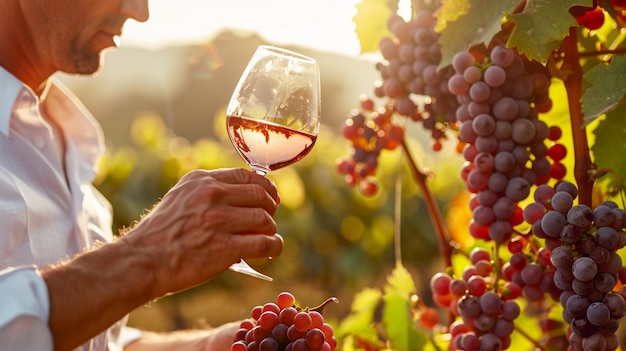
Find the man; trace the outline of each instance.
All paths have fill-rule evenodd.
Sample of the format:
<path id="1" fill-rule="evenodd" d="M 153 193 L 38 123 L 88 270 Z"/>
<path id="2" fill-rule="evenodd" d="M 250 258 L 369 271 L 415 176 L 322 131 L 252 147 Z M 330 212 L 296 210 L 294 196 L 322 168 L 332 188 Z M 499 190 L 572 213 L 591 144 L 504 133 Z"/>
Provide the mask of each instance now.
<path id="1" fill-rule="evenodd" d="M 0 8 L 0 270 L 0 343 L 2 350 L 121 350 L 125 318 L 132 309 L 166 294 L 193 287 L 214 277 L 242 258 L 276 257 L 281 253 L 283 243 L 272 217 L 280 201 L 275 187 L 269 180 L 243 169 L 206 171 L 198 170 L 185 175 L 152 209 L 117 240 L 112 241 L 110 206 L 91 185 L 97 160 L 104 149 L 99 126 L 70 93 L 64 90 L 52 77 L 58 71 L 77 74 L 92 74 L 99 70 L 101 52 L 106 48 L 115 46 L 114 37 L 121 34 L 124 22 L 129 18 L 142 22 L 148 19 L 148 0 L 1 0 Z M 179 333 L 169 335 L 139 334 L 125 349 L 215 350 L 232 340 L 234 326 L 228 325 L 213 332 Z"/>

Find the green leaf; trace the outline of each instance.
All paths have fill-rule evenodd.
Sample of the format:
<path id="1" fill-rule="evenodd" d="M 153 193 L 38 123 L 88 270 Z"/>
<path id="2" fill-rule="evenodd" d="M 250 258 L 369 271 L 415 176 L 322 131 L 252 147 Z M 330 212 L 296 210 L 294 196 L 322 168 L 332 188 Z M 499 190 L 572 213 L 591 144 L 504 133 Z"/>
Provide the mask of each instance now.
<path id="1" fill-rule="evenodd" d="M 614 109 L 623 99 L 626 92 L 626 82 L 623 78 L 626 74 L 626 57 L 619 55 L 614 55 L 610 64 L 596 66 L 589 70 L 585 76 L 586 80 L 592 85 L 583 93 L 582 99 L 583 111 L 585 118 L 585 124 L 588 124 L 600 116 Z"/>
<path id="2" fill-rule="evenodd" d="M 608 113 L 603 120 L 598 120 L 599 124 L 593 133 L 595 136 L 595 142 L 591 149 L 594 157 L 594 162 L 598 167 L 598 169 L 609 169 L 614 170 L 622 183 L 626 178 L 626 159 L 622 156 L 626 154 L 626 130 L 624 122 L 624 117 L 626 114 L 626 104 L 621 104 L 615 109 Z M 602 177 L 607 179 L 606 181 L 607 187 L 614 187 L 617 183 L 613 175 L 609 174 Z"/>
<path id="3" fill-rule="evenodd" d="M 363 0 L 356 5 L 357 11 L 352 21 L 356 24 L 355 32 L 359 41 L 361 49 L 361 53 L 373 52 L 377 52 L 379 48 L 379 42 L 382 37 L 388 34 L 387 23 L 387 19 L 391 16 L 392 12 L 388 0 Z"/>
<path id="4" fill-rule="evenodd" d="M 441 32 L 445 27 L 448 22 L 454 21 L 459 17 L 466 13 L 471 6 L 470 0 L 441 0 L 441 6 L 436 14 L 437 19 L 436 30 Z"/>
<path id="5" fill-rule="evenodd" d="M 501 21 L 505 12 L 513 10 L 520 0 L 478 0 L 472 1 L 467 13 L 460 16 L 455 20 L 447 23 L 446 28 L 440 31 L 441 35 L 440 42 L 442 46 L 442 59 L 441 66 L 446 66 L 450 64 L 454 55 L 459 52 L 467 50 L 471 46 L 481 43 L 487 43 L 492 39 L 495 34 L 501 30 Z"/>
<path id="6" fill-rule="evenodd" d="M 341 323 L 337 329 L 337 336 L 344 335 L 355 334 L 376 336 L 375 330 L 372 327 L 374 317 L 374 313 L 379 304 L 382 295 L 381 291 L 377 289 L 367 288 L 356 294 L 351 306 L 351 312 Z"/>
<path id="7" fill-rule="evenodd" d="M 525 54 L 529 59 L 541 62 L 546 62 L 552 52 L 560 47 L 563 38 L 569 34 L 570 27 L 577 26 L 578 24 L 574 17 L 568 11 L 571 6 L 592 6 L 592 0 L 528 0 L 527 5 L 521 13 L 515 14 L 507 14 L 506 18 L 516 24 L 506 46 L 518 48 L 519 52 Z"/>
<path id="8" fill-rule="evenodd" d="M 427 342 L 426 337 L 415 329 L 413 325 L 413 319 L 411 315 L 409 297 L 403 297 L 396 294 L 390 294 L 383 297 L 384 302 L 383 315 L 383 320 L 386 330 L 388 338 L 393 350 L 398 351 L 407 351 L 422 350 Z"/>
<path id="9" fill-rule="evenodd" d="M 408 271 L 402 264 L 398 263 L 392 273 L 388 276 L 387 280 L 387 284 L 385 287 L 385 294 L 397 294 L 397 295 L 408 299 L 411 294 L 415 293 L 416 290 L 414 282 L 411 275 Z"/>

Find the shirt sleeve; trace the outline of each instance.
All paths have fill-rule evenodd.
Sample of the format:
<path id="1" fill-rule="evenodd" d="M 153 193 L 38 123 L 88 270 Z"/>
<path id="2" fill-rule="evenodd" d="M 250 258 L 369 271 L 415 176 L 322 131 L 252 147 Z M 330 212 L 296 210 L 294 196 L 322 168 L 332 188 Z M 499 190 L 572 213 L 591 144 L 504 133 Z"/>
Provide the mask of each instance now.
<path id="1" fill-rule="evenodd" d="M 137 340 L 141 338 L 142 334 L 142 331 L 138 329 L 126 326 L 121 329 L 120 337 L 120 341 L 122 345 L 122 346 L 126 346 L 132 342 Z"/>
<path id="2" fill-rule="evenodd" d="M 9 351 L 26 350 L 53 350 L 52 336 L 48 326 L 49 308 L 50 310 L 47 285 L 34 266 L 26 266 L 24 267 L 12 267 L 0 271 L 0 344 L 3 350 Z"/>

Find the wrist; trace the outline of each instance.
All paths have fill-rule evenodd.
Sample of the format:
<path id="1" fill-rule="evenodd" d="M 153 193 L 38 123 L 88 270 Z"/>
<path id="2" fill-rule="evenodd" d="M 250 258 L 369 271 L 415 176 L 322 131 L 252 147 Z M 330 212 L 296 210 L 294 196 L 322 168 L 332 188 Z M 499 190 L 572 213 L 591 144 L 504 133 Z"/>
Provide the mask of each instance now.
<path id="1" fill-rule="evenodd" d="M 55 343 L 55 349 L 72 349 L 98 334 L 139 306 L 155 298 L 153 288 L 154 279 L 150 273 L 153 262 L 142 255 L 135 255 L 130 245 L 120 241 L 101 246 L 92 251 L 81 254 L 68 262 L 42 270 L 42 275 L 49 291 L 50 311 L 49 323 Z"/>

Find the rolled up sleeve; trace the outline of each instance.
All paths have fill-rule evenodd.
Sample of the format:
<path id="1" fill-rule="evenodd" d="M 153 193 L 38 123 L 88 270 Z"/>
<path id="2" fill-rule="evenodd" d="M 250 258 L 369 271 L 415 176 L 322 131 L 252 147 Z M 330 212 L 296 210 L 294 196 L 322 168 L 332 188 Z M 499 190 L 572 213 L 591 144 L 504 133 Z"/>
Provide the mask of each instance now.
<path id="1" fill-rule="evenodd" d="M 9 351 L 20 350 L 53 350 L 52 336 L 48 326 L 49 308 L 50 310 L 47 285 L 34 266 L 12 267 L 0 271 L 0 344 L 3 350 Z"/>

